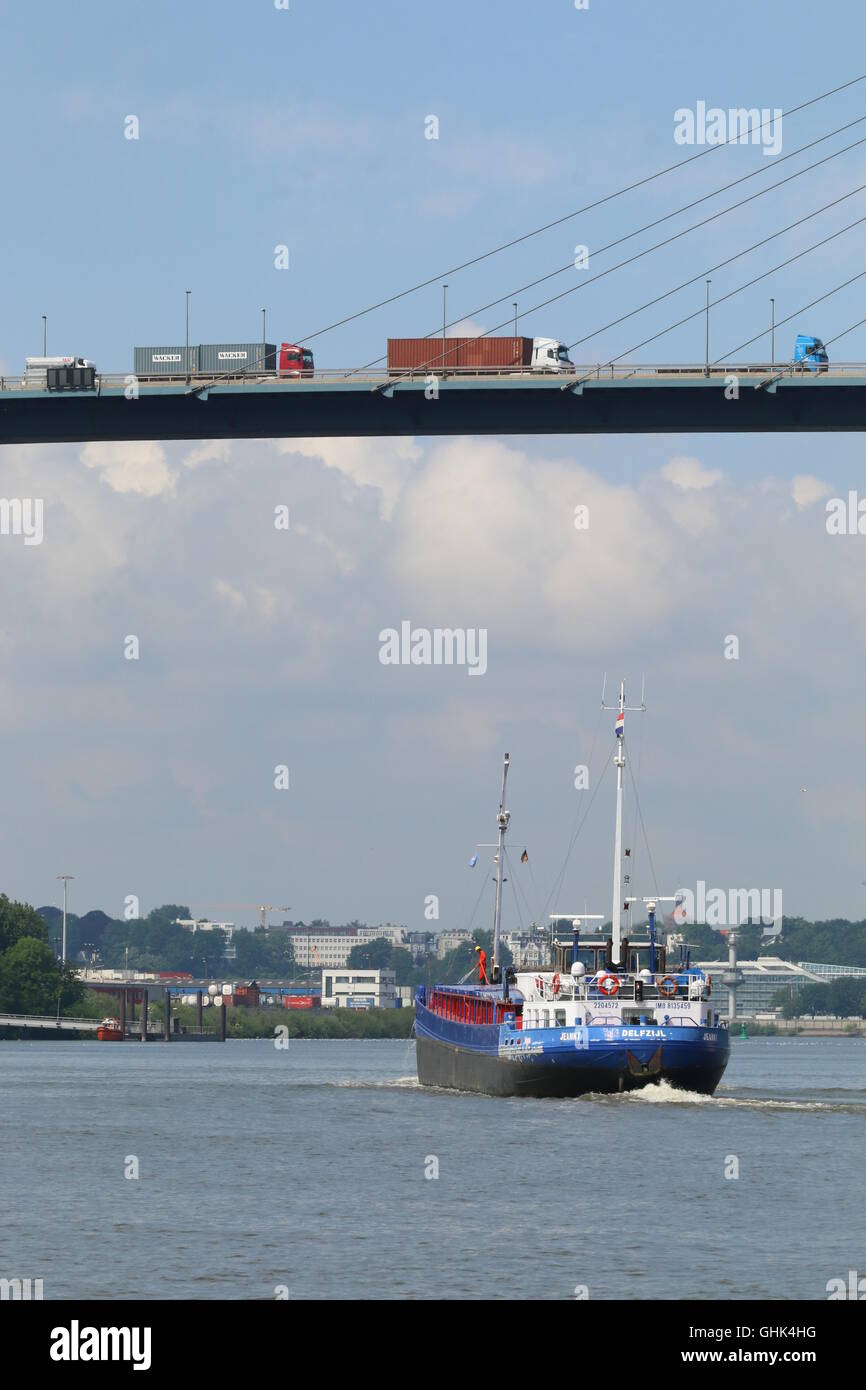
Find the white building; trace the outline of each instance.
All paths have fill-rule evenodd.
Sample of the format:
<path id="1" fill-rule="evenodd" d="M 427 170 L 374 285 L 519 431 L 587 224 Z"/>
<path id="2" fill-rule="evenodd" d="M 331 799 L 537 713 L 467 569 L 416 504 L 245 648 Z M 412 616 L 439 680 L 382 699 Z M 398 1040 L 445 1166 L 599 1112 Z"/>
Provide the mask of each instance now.
<path id="1" fill-rule="evenodd" d="M 349 953 L 356 947 L 368 944 L 383 937 L 393 946 L 405 946 L 408 933 L 405 928 L 391 924 L 384 924 L 374 927 L 360 926 L 304 926 L 284 923 L 282 929 L 292 943 L 295 962 L 300 969 L 342 967 L 348 964 Z"/>
<path id="2" fill-rule="evenodd" d="M 347 970 L 322 970 L 322 1007 L 395 1008 L 395 972 L 388 969 L 358 969 Z"/>
<path id="3" fill-rule="evenodd" d="M 512 954 L 515 968 L 523 967 L 530 970 L 549 968 L 552 964 L 552 952 L 549 940 L 540 933 L 534 934 L 512 932 L 503 934 L 502 940 Z"/>
<path id="4" fill-rule="evenodd" d="M 385 923 L 372 928 L 362 928 L 361 931 L 369 940 L 382 938 L 386 939 L 393 947 L 404 948 L 408 946 L 409 933 L 406 927 L 389 923 Z"/>
<path id="5" fill-rule="evenodd" d="M 457 929 L 453 930 L 440 932 L 437 938 L 437 945 L 436 954 L 438 959 L 444 959 L 449 953 L 473 939 L 467 930 Z"/>
<path id="6" fill-rule="evenodd" d="M 736 989 L 736 1018 L 747 1018 L 773 1010 L 773 1001 L 780 990 L 795 994 L 806 985 L 828 983 L 828 974 L 818 973 L 843 968 L 813 964 L 798 964 L 778 957 L 761 956 L 756 960 L 738 959 L 737 966 L 742 973 L 742 981 Z M 722 978 L 727 968 L 727 961 L 694 962 L 712 977 L 712 996 L 720 1012 L 727 1014 L 727 990 Z"/>

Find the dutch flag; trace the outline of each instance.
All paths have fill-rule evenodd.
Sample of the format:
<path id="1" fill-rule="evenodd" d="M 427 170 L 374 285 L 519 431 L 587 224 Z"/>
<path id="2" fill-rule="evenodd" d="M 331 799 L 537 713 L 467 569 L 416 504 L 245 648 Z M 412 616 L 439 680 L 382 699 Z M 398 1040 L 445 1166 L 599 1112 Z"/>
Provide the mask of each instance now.
<path id="1" fill-rule="evenodd" d="M 624 712 L 620 712 L 617 717 L 615 728 L 616 735 L 618 738 L 622 738 L 624 733 Z"/>

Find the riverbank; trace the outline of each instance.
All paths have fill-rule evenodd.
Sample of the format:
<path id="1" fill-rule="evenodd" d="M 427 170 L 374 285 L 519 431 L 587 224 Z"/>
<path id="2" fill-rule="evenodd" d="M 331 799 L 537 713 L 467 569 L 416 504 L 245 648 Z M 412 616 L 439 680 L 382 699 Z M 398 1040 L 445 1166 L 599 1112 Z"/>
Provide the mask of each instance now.
<path id="1" fill-rule="evenodd" d="M 226 1038 L 275 1038 L 277 1029 L 287 1029 L 283 1035 L 290 1038 L 357 1039 L 369 1038 L 404 1039 L 410 1036 L 414 1019 L 414 1010 L 405 1008 L 360 1010 L 343 1008 L 311 1009 L 251 1009 L 235 1005 L 226 1010 Z M 179 1006 L 175 1012 L 182 1027 L 193 1027 L 195 1020 L 195 1009 L 191 1006 Z M 203 1022 L 216 1030 L 215 1008 L 204 1010 Z"/>
<path id="2" fill-rule="evenodd" d="M 795 1018 L 793 1019 L 780 1019 L 773 1022 L 757 1022 L 751 1019 L 739 1020 L 732 1026 L 731 1035 L 735 1038 L 744 1028 L 748 1036 L 799 1036 L 835 1038 L 842 1037 L 857 1037 L 866 1038 L 866 1021 L 850 1019 L 827 1019 Z"/>

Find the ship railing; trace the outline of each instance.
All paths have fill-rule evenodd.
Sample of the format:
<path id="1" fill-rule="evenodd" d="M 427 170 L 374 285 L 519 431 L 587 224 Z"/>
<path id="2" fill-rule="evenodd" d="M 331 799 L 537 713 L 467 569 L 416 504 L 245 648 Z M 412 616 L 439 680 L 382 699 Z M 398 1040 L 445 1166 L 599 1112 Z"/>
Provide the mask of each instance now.
<path id="1" fill-rule="evenodd" d="M 682 983 L 677 981 L 675 993 L 664 993 L 659 989 L 658 982 L 662 978 L 670 979 L 674 977 L 659 975 L 650 982 L 619 976 L 619 987 L 612 995 L 598 987 L 594 980 L 585 981 L 579 987 L 577 997 L 570 994 L 561 994 L 557 997 L 588 999 L 594 1001 L 606 999 L 615 999 L 627 1002 L 664 1002 L 668 1000 L 688 1000 L 692 1002 L 699 1002 L 707 997 L 704 982 L 700 981 L 700 988 L 694 983 Z"/>

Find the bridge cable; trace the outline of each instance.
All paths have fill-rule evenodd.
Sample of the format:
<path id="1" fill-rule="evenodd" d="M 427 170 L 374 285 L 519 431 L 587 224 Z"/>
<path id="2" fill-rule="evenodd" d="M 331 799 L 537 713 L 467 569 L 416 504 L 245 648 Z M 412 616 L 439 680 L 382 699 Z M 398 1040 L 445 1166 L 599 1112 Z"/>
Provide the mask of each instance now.
<path id="1" fill-rule="evenodd" d="M 828 344 L 832 344 L 856 329 L 866 323 L 866 318 L 864 318 L 846 328 L 829 339 L 825 340 L 825 348 Z"/>
<path id="2" fill-rule="evenodd" d="M 396 293 L 300 338 L 300 343 L 309 342 L 322 335 L 439 282 L 444 278 L 471 267 L 637 189 L 733 143 L 745 143 L 739 133 L 723 142 L 709 146 L 684 159 L 637 180 L 576 210 L 443 271 L 400 292 Z M 865 73 L 781 113 L 779 119 L 784 119 L 866 80 Z M 774 124 L 774 117 L 749 127 L 746 136 L 753 135 L 765 126 Z"/>
<path id="3" fill-rule="evenodd" d="M 756 242 L 682 282 L 668 290 L 611 321 L 590 333 L 567 345 L 570 351 L 609 329 L 623 322 L 648 308 L 652 307 L 707 276 L 762 247 L 771 241 L 800 226 L 811 219 L 866 190 L 866 184 L 859 185 L 791 223 Z M 764 278 L 774 270 L 783 268 L 809 251 L 818 248 L 859 224 L 865 219 L 859 219 L 841 231 L 835 233 L 778 265 L 771 270 L 740 287 L 744 289 Z M 535 312 L 576 292 L 588 282 L 583 282 L 579 286 L 574 286 L 551 297 L 526 312 Z M 634 347 L 631 351 L 643 346 L 693 318 L 705 312 L 705 309 L 700 309 L 673 324 Z M 438 353 L 436 358 L 431 358 L 426 364 L 420 364 L 417 370 L 422 371 L 425 366 L 432 367 L 441 359 Z M 681 232 L 674 234 L 657 245 L 661 247 L 685 233 Z M 726 210 L 721 210 L 704 221 L 709 222 L 724 214 Z M 610 366 L 628 353 L 623 353 L 603 365 Z M 639 259 L 643 253 L 637 253 L 622 264 Z M 711 307 L 730 297 L 730 294 L 712 302 Z M 760 195 L 750 195 L 750 199 L 742 200 L 747 202 Z M 789 182 L 791 176 L 780 182 Z M 589 376 L 577 380 L 589 380 Z M 730 293 L 740 293 L 740 289 Z M 607 273 L 618 267 L 612 267 Z M 495 328 L 487 332 L 495 332 Z M 499 324 L 497 328 L 505 325 Z M 859 141 L 854 144 L 863 143 Z"/>
<path id="4" fill-rule="evenodd" d="M 563 296 L 584 289 L 619 270 L 726 215 L 866 143 L 863 137 L 755 193 L 683 229 L 571 287 Z M 590 252 L 591 257 L 598 256 L 651 229 L 767 171 L 770 166 L 763 166 Z M 574 262 L 570 263 L 510 291 L 499 298 L 477 307 L 446 325 L 452 327 L 466 317 L 471 318 L 510 300 L 515 296 L 574 269 Z M 778 160 L 773 167 L 866 120 L 866 115 L 861 117 L 803 146 Z M 350 377 L 386 361 L 386 356 L 382 355 L 345 374 Z M 475 342 L 512 323 L 510 319 L 480 334 L 468 337 L 466 341 Z M 440 364 L 443 359 L 440 351 L 415 370 Z M 525 311 L 524 317 L 556 301 L 552 299 Z M 439 329 L 424 335 L 433 345 Z"/>
<path id="5" fill-rule="evenodd" d="M 862 271 L 817 298 L 802 306 L 786 317 L 776 322 L 776 327 L 783 325 L 796 318 L 807 310 L 824 301 L 856 281 L 866 276 L 866 271 Z M 731 350 L 727 357 L 766 336 L 770 329 L 766 328 L 762 332 Z M 862 319 L 825 342 L 825 346 L 835 341 L 853 331 L 864 323 L 866 319 Z M 726 358 L 715 359 L 713 365 L 717 365 Z"/>
<path id="6" fill-rule="evenodd" d="M 749 280 L 731 291 L 710 302 L 710 308 L 714 307 L 733 297 L 769 276 L 793 263 L 813 251 L 820 248 L 858 226 L 866 222 L 866 215 L 833 233 Z M 695 318 L 702 316 L 706 313 L 706 305 L 669 325 L 602 364 L 599 364 L 597 369 L 578 379 L 573 385 L 590 379 L 596 376 L 601 367 L 611 367 L 623 358 L 645 346 Z M 693 277 L 636 309 L 579 340 L 582 343 L 620 322 L 674 294 L 688 285 L 704 277 L 709 272 L 704 272 L 700 275 Z M 723 266 L 759 247 L 783 232 L 774 234 L 744 251 L 720 263 Z M 763 334 L 757 336 L 764 336 L 769 330 L 765 329 Z M 720 267 L 710 267 L 715 270 Z M 786 227 L 783 231 L 791 230 Z M 800 221 L 809 220 L 805 218 Z M 792 227 L 799 224 L 795 223 Z"/>

